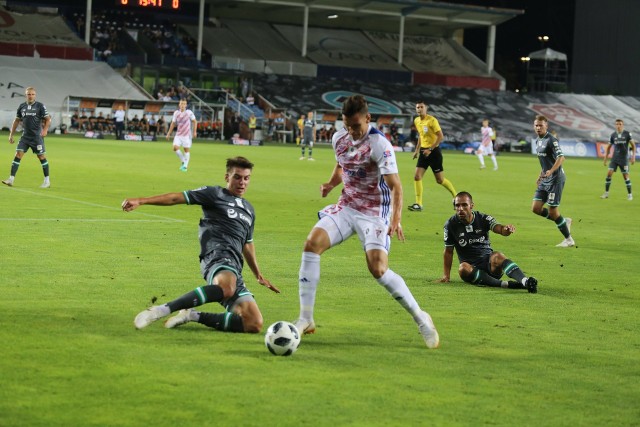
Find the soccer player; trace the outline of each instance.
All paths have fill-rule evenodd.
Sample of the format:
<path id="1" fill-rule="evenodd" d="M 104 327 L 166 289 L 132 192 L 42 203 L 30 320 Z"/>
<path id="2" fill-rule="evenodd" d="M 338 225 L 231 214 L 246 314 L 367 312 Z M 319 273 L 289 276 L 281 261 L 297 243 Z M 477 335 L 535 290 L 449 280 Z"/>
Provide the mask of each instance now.
<path id="1" fill-rule="evenodd" d="M 498 170 L 498 165 L 496 157 L 494 152 L 493 145 L 492 136 L 494 132 L 489 125 L 489 120 L 486 119 L 482 121 L 481 133 L 482 137 L 481 144 L 477 150 L 476 149 L 476 154 L 481 164 L 480 169 L 486 169 L 484 158 L 484 156 L 490 156 L 494 166 L 493 170 L 496 171 Z"/>
<path id="2" fill-rule="evenodd" d="M 369 271 L 381 286 L 413 317 L 428 348 L 436 348 L 439 344 L 439 337 L 430 315 L 421 309 L 402 277 L 388 268 L 388 254 L 391 237 L 396 234 L 401 241 L 405 238 L 400 224 L 403 193 L 393 147 L 381 132 L 369 124 L 371 119 L 366 101 L 362 95 L 352 95 L 344 103 L 342 109 L 344 128 L 335 133 L 332 139 L 336 162 L 330 180 L 320 186 L 321 197 L 325 197 L 342 182 L 344 187 L 337 203 L 328 206 L 319 212 L 319 220 L 311 230 L 305 242 L 299 274 L 300 315 L 295 325 L 302 334 L 315 333 L 314 310 L 316 292 L 320 277 L 320 257 L 327 250 L 341 243 L 354 234 L 358 236 L 363 246 Z"/>
<path id="3" fill-rule="evenodd" d="M 542 169 L 537 181 L 537 187 L 532 204 L 532 211 L 536 214 L 553 221 L 565 239 L 556 247 L 574 247 L 575 243 L 570 232 L 571 218 L 564 218 L 559 211 L 562 193 L 566 178 L 562 165 L 565 159 L 557 138 L 548 132 L 548 119 L 542 115 L 536 115 L 534 122 L 534 129 L 538 137 L 535 142 L 537 155 Z M 543 207 L 546 202 L 549 209 Z"/>
<path id="4" fill-rule="evenodd" d="M 619 167 L 625 181 L 627 189 L 627 198 L 629 201 L 633 200 L 631 181 L 629 175 L 629 145 L 632 149 L 632 154 L 630 158 L 631 165 L 635 163 L 635 156 L 636 146 L 631 134 L 624 129 L 624 121 L 618 118 L 615 122 L 616 132 L 611 133 L 609 145 L 607 147 L 604 158 L 604 165 L 606 166 L 608 156 L 613 146 L 614 152 L 610 162 L 607 175 L 605 181 L 605 191 L 601 197 L 605 199 L 609 197 L 609 191 L 613 174 Z"/>
<path id="5" fill-rule="evenodd" d="M 305 147 L 308 146 L 309 148 L 308 161 L 314 161 L 312 155 L 313 147 L 316 141 L 316 124 L 314 120 L 314 113 L 310 111 L 307 116 L 303 121 L 302 131 L 301 148 L 301 156 L 299 160 L 305 160 Z"/>
<path id="6" fill-rule="evenodd" d="M 253 206 L 243 197 L 250 182 L 253 164 L 244 157 L 227 158 L 225 179 L 227 187 L 207 186 L 180 193 L 170 193 L 144 198 L 125 199 L 122 205 L 124 211 L 129 212 L 145 204 L 168 206 L 179 204 L 198 205 L 202 206 L 203 216 L 199 225 L 201 271 L 206 284 L 164 305 L 153 306 L 137 315 L 133 323 L 138 330 L 176 311 L 180 312 L 165 322 L 165 328 L 172 328 L 190 322 L 197 322 L 221 331 L 259 333 L 263 325 L 262 315 L 253 296 L 246 287 L 242 276 L 243 260 L 247 263 L 259 283 L 277 293 L 281 292 L 263 277 L 258 265 L 253 240 L 255 214 Z M 193 308 L 210 302 L 218 302 L 227 310 L 222 313 L 197 312 Z"/>
<path id="7" fill-rule="evenodd" d="M 444 177 L 443 158 L 441 150 L 439 146 L 443 138 L 443 134 L 438 121 L 435 117 L 427 114 L 427 105 L 422 101 L 416 103 L 416 112 L 419 116 L 414 119 L 414 123 L 419 135 L 419 140 L 413 158 L 418 158 L 414 178 L 415 198 L 416 202 L 408 208 L 412 211 L 423 211 L 423 186 L 422 179 L 427 168 L 431 167 L 436 182 L 444 187 L 451 193 L 452 197 L 455 196 L 456 192 L 451 182 Z"/>
<path id="8" fill-rule="evenodd" d="M 533 277 L 526 277 L 515 262 L 507 258 L 503 253 L 494 251 L 491 247 L 489 231 L 505 236 L 509 236 L 515 232 L 515 228 L 512 224 L 502 225 L 492 216 L 473 210 L 474 206 L 471 194 L 467 192 L 459 192 L 454 199 L 454 207 L 456 214 L 449 218 L 444 226 L 443 276 L 438 282 L 449 283 L 454 249 L 458 255 L 459 263 L 458 271 L 460 278 L 466 282 L 478 285 L 516 289 L 525 289 L 530 293 L 537 293 L 537 280 Z M 500 280 L 503 274 L 515 280 L 509 282 Z"/>
<path id="9" fill-rule="evenodd" d="M 190 159 L 190 149 L 192 145 L 192 135 L 195 139 L 197 132 L 197 121 L 193 112 L 187 108 L 187 100 L 182 98 L 179 102 L 179 109 L 174 112 L 172 121 L 166 135 L 168 141 L 175 126 L 177 128 L 173 143 L 173 149 L 181 162 L 180 171 L 187 172 Z M 184 150 L 184 154 L 181 150 L 180 146 Z"/>
<path id="10" fill-rule="evenodd" d="M 22 122 L 23 132 L 16 148 L 15 156 L 12 163 L 9 178 L 1 182 L 8 186 L 13 186 L 14 180 L 24 154 L 30 149 L 36 154 L 41 164 L 44 175 L 44 180 L 40 187 L 45 188 L 50 188 L 49 165 L 46 155 L 44 139 L 47 136 L 49 127 L 51 123 L 51 117 L 44 104 L 36 101 L 36 89 L 28 86 L 25 90 L 26 102 L 20 104 L 9 134 L 9 143 L 14 144 L 14 134 L 19 124 Z"/>

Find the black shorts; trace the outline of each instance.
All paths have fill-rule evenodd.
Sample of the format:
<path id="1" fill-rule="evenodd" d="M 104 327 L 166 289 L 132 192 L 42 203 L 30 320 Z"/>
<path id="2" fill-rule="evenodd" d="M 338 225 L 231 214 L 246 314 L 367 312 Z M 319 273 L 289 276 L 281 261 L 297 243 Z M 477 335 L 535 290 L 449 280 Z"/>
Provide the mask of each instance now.
<path id="1" fill-rule="evenodd" d="M 39 155 L 44 155 L 46 152 L 43 138 L 39 138 L 39 141 L 21 138 L 15 151 L 21 151 L 26 153 L 30 148 L 34 154 Z"/>
<path id="2" fill-rule="evenodd" d="M 609 164 L 608 169 L 612 169 L 615 173 L 619 167 L 621 172 L 621 173 L 628 174 L 629 172 L 629 163 L 628 161 L 622 162 L 615 160 L 612 159 Z"/>
<path id="3" fill-rule="evenodd" d="M 534 195 L 533 200 L 537 201 L 541 201 L 551 207 L 557 207 L 560 205 L 565 179 L 557 180 L 551 184 L 545 184 L 541 183 L 538 187 Z"/>
<path id="4" fill-rule="evenodd" d="M 426 156 L 421 152 L 425 149 L 419 148 L 419 155 L 416 167 L 419 168 L 427 169 L 431 167 L 433 173 L 435 174 L 443 171 L 443 158 L 441 150 L 438 146 L 427 156 Z"/>
<path id="5" fill-rule="evenodd" d="M 235 304 L 248 300 L 254 300 L 253 296 L 249 290 L 245 286 L 242 275 L 242 266 L 238 264 L 234 257 L 230 253 L 222 251 L 215 251 L 206 255 L 201 261 L 201 270 L 204 278 L 209 286 L 212 284 L 215 277 L 220 271 L 225 270 L 233 272 L 236 276 L 236 290 L 233 296 L 223 300 L 219 303 L 228 311 L 232 311 Z"/>
<path id="6" fill-rule="evenodd" d="M 500 269 L 496 272 L 491 272 L 491 266 L 490 259 L 494 252 L 477 259 L 472 262 L 466 261 L 474 267 L 480 270 L 484 271 L 494 278 L 499 279 L 502 277 L 503 273 L 502 269 Z"/>

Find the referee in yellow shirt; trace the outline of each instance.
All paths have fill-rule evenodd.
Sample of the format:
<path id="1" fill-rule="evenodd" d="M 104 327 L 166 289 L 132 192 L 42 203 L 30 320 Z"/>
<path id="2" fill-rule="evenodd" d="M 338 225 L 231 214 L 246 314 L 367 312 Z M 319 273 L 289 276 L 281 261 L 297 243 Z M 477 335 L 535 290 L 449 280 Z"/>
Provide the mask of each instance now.
<path id="1" fill-rule="evenodd" d="M 435 117 L 427 114 L 427 105 L 422 101 L 416 103 L 416 112 L 419 116 L 414 119 L 414 123 L 419 135 L 419 140 L 413 158 L 418 158 L 414 178 L 414 184 L 416 199 L 414 204 L 409 206 L 409 210 L 414 211 L 423 211 L 423 186 L 422 179 L 427 168 L 431 167 L 435 179 L 437 183 L 443 186 L 455 197 L 456 191 L 451 182 L 444 177 L 442 152 L 439 146 L 444 137 L 438 121 Z"/>

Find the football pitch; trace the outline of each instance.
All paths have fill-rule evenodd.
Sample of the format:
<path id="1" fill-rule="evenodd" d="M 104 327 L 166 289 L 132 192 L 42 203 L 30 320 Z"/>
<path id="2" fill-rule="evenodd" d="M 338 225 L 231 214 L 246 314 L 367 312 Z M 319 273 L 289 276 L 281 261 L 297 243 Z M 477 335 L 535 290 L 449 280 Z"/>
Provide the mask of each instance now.
<path id="1" fill-rule="evenodd" d="M 43 174 L 37 158 L 29 152 L 23 159 L 13 188 L 0 187 L 1 284 L 0 307 L 0 426 L 175 426 L 227 425 L 250 426 L 623 426 L 640 424 L 640 316 L 638 202 L 628 201 L 621 173 L 614 174 L 609 200 L 601 200 L 606 172 L 601 160 L 568 158 L 565 163 L 567 178 L 560 212 L 571 219 L 576 248 L 555 248 L 562 238 L 554 223 L 534 215 L 529 208 L 540 166 L 534 155 L 499 155 L 499 171 L 479 170 L 477 157 L 444 151 L 445 174 L 458 190 L 471 192 L 477 209 L 517 228 L 510 238 L 491 234 L 492 246 L 539 280 L 539 294 L 466 285 L 454 273 L 450 284 L 435 283 L 442 276 L 443 224 L 453 212 L 450 193 L 435 183 L 430 170 L 424 175 L 425 211 L 409 212 L 405 207 L 414 202 L 413 177 L 415 162 L 409 153 L 397 153 L 404 194 L 403 226 L 407 241 L 391 243 L 390 267 L 403 277 L 422 307 L 431 314 L 440 333 L 441 347 L 428 351 L 412 319 L 369 274 L 360 244 L 355 237 L 323 254 L 316 306 L 317 334 L 305 337 L 293 357 L 275 357 L 266 350 L 262 334 L 226 334 L 192 323 L 167 331 L 159 321 L 140 331 L 133 327 L 133 317 L 153 302 L 164 303 L 203 284 L 198 263 L 197 224 L 201 214 L 199 206 L 142 207 L 128 214 L 119 209 L 122 199 L 192 189 L 205 185 L 224 185 L 225 159 L 242 154 L 256 164 L 246 197 L 256 207 L 256 252 L 263 275 L 283 292 L 276 295 L 258 284 L 247 267 L 244 276 L 264 315 L 265 327 L 278 320 L 294 320 L 298 315 L 298 271 L 303 243 L 321 208 L 337 200 L 339 188 L 322 200 L 318 187 L 329 178 L 335 161 L 329 147 L 314 148 L 315 162 L 299 161 L 299 148 L 280 144 L 253 147 L 204 142 L 195 143 L 188 173 L 178 172 L 179 163 L 168 142 L 132 142 L 51 136 L 46 139 L 51 172 L 51 189 L 39 189 Z M 7 178 L 15 146 L 7 144 L 7 132 L 0 134 L 0 178 Z M 630 173 L 636 190 L 640 185 L 635 164 Z M 221 305 L 207 304 L 202 310 L 222 311 Z"/>

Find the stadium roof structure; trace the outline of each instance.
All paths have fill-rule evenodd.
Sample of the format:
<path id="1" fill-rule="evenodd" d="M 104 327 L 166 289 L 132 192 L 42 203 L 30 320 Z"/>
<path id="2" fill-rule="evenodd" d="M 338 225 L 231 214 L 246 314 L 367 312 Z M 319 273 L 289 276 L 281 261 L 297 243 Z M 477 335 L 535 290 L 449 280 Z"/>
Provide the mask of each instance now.
<path id="1" fill-rule="evenodd" d="M 457 30 L 471 28 L 496 26 L 517 16 L 524 14 L 523 10 L 486 7 L 433 1 L 415 0 L 204 0 L 211 16 L 303 25 L 306 18 L 308 25 L 318 27 L 345 28 L 441 37 L 449 37 Z"/>

